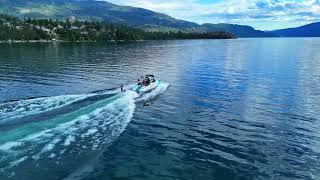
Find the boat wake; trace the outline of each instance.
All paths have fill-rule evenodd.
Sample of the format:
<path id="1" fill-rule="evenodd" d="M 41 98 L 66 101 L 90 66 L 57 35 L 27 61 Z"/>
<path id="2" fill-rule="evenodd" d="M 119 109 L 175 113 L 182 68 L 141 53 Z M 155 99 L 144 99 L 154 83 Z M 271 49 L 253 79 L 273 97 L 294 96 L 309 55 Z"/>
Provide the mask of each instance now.
<path id="1" fill-rule="evenodd" d="M 101 92 L 82 95 L 71 95 L 51 97 L 47 97 L 11 102 L 0 104 L 0 179 L 30 179 L 34 179 L 33 175 L 36 174 L 36 179 L 61 179 L 67 177 L 89 161 L 93 159 L 107 147 L 123 132 L 133 116 L 136 104 L 142 101 L 147 101 L 157 96 L 162 93 L 168 88 L 169 84 L 165 83 L 161 83 L 156 89 L 139 97 L 136 92 L 130 91 L 122 93 L 118 90 L 103 91 Z"/>

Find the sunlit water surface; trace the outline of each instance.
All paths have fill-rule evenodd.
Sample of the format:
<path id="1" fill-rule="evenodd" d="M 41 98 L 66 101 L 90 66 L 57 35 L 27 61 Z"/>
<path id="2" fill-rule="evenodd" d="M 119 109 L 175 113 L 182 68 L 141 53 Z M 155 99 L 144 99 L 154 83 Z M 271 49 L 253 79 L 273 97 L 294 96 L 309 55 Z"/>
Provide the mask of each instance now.
<path id="1" fill-rule="evenodd" d="M 106 179 L 278 179 L 320 179 L 320 39 L 286 38 L 271 39 L 203 40 L 182 41 L 162 41 L 110 44 L 78 43 L 0 44 L 0 179 L 87 179 L 91 180 Z M 131 92 L 120 93 L 118 88 L 121 84 L 132 85 L 142 74 L 154 74 L 161 79 L 161 86 L 137 100 Z"/>

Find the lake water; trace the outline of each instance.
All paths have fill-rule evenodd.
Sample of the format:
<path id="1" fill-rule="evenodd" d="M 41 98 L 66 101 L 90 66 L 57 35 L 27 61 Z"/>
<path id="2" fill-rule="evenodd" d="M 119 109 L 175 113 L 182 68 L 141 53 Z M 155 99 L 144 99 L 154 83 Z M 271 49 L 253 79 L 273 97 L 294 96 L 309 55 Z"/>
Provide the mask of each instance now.
<path id="1" fill-rule="evenodd" d="M 77 43 L 52 43 L 0 44 L 0 179 L 87 179 L 91 180 L 106 179 L 284 179 L 320 179 L 320 38 L 268 38 L 263 39 L 212 40 L 172 41 L 158 41 L 111 44 Z M 137 98 L 129 91 L 120 94 L 118 87 L 123 83 L 128 89 L 142 74 L 154 74 L 161 80 L 160 87 Z"/>

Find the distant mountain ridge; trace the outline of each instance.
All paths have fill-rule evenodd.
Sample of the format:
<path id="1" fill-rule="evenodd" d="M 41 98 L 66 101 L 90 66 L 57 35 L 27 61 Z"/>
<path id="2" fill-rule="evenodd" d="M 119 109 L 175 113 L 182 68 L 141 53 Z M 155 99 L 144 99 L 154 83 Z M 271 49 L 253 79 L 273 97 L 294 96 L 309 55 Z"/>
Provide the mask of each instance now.
<path id="1" fill-rule="evenodd" d="M 119 23 L 141 28 L 147 31 L 176 31 L 199 32 L 203 32 L 226 31 L 232 33 L 238 37 L 269 37 L 271 34 L 254 30 L 252 27 L 246 26 L 222 24 L 208 24 L 200 25 L 196 23 L 177 19 L 161 13 L 157 13 L 146 9 L 133 7 L 116 5 L 105 1 L 85 0 L 27 0 L 0 0 L 0 13 L 8 14 L 24 18 L 28 17 L 35 18 L 40 18 L 65 19 L 75 16 L 77 19 L 102 21 L 112 23 Z"/>
<path id="2" fill-rule="evenodd" d="M 270 33 L 272 33 L 278 36 L 283 37 L 320 37 L 320 22 L 316 22 L 318 23 L 313 23 L 298 27 L 294 28 L 280 29 L 281 30 L 270 31 Z"/>
<path id="3" fill-rule="evenodd" d="M 22 18 L 30 17 L 33 18 L 39 18 L 66 19 L 72 17 L 81 20 L 87 20 L 102 21 L 110 23 L 127 24 L 127 25 L 143 29 L 147 31 L 174 31 L 197 32 L 209 32 L 224 31 L 229 32 L 238 37 L 272 37 L 287 36 L 291 37 L 296 36 L 300 37 L 305 36 L 309 37 L 314 36 L 320 36 L 320 24 L 316 23 L 308 25 L 302 27 L 271 31 L 268 32 L 257 30 L 249 26 L 233 24 L 210 24 L 208 23 L 200 25 L 196 23 L 177 19 L 164 14 L 151 11 L 146 9 L 127 6 L 116 5 L 105 1 L 87 0 L 0 0 L 0 13 L 12 15 Z"/>
<path id="4" fill-rule="evenodd" d="M 189 31 L 196 30 L 199 26 L 198 24 L 191 22 L 176 19 L 167 15 L 155 12 L 145 9 L 126 6 L 121 6 L 103 1 L 87 0 L 27 0 L 0 0 L 0 13 L 8 14 L 20 17 L 42 18 L 65 19 L 73 16 L 79 19 L 102 21 L 112 23 L 119 23 L 137 27 L 147 27 L 152 26 L 157 27 L 166 27 L 170 30 L 182 30 Z"/>
<path id="5" fill-rule="evenodd" d="M 252 27 L 243 25 L 231 24 L 227 24 L 223 23 L 219 24 L 214 24 L 206 23 L 201 26 L 204 31 L 214 32 L 215 31 L 221 31 L 225 30 L 233 34 L 238 37 L 247 37 L 245 38 L 254 37 L 275 37 L 275 35 L 271 33 L 258 30 L 256 30 Z"/>

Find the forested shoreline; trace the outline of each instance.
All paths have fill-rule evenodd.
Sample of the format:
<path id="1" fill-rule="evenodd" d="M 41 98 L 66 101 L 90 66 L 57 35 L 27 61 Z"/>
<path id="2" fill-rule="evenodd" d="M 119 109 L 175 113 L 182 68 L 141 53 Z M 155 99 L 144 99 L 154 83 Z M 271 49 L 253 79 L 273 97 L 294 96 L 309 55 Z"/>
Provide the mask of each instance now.
<path id="1" fill-rule="evenodd" d="M 74 18 L 66 19 L 65 21 L 48 19 L 30 19 L 32 18 L 20 19 L 12 16 L 0 14 L 0 41 L 70 41 L 74 42 L 79 41 L 99 42 L 108 41 L 127 41 L 150 40 L 164 40 L 187 39 L 228 39 L 235 38 L 233 35 L 227 32 L 205 32 L 201 33 L 177 32 L 148 32 L 135 28 L 123 25 L 91 21 L 81 21 Z"/>

